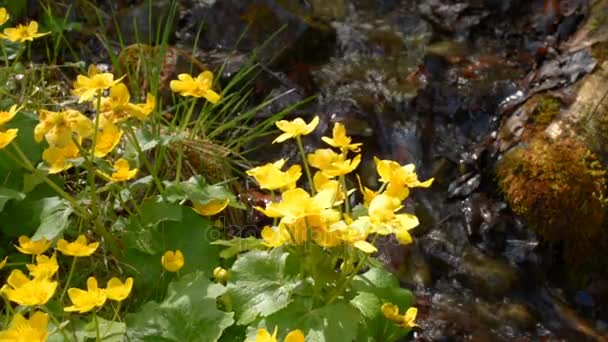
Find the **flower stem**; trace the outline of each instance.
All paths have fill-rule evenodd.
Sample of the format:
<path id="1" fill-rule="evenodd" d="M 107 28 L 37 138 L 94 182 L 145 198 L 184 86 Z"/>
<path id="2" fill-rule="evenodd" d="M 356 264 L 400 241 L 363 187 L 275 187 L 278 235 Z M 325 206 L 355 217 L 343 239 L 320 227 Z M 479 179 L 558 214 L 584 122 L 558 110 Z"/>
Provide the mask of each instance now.
<path id="1" fill-rule="evenodd" d="M 93 309 L 92 314 L 94 323 L 96 332 L 96 340 L 97 342 L 101 342 L 102 341 L 101 338 L 98 321 L 97 318 L 96 311 L 94 310 Z"/>
<path id="2" fill-rule="evenodd" d="M 69 288 L 69 285 L 72 278 L 76 263 L 77 257 L 73 257 L 73 261 L 72 261 L 70 269 L 64 288 L 60 297 L 60 302 L 62 303 L 68 288 Z"/>
<path id="3" fill-rule="evenodd" d="M 314 186 L 313 179 L 311 173 L 306 156 L 302 141 L 300 136 L 296 136 L 296 140 L 300 154 L 301 154 L 302 161 L 312 194 L 313 194 L 313 197 L 316 193 Z"/>
<path id="4" fill-rule="evenodd" d="M 344 193 L 344 199 L 345 213 L 348 215 L 350 215 L 350 205 L 348 195 L 348 191 L 345 176 L 343 175 L 341 176 L 340 177 L 340 182 L 342 186 Z"/>

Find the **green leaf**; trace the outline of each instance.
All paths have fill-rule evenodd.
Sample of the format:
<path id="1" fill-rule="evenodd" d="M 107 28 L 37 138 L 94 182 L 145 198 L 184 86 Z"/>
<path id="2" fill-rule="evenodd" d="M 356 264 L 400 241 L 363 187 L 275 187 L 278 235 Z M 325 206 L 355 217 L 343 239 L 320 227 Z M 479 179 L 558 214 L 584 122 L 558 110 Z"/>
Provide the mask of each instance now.
<path id="1" fill-rule="evenodd" d="M 317 308 L 310 308 L 301 301 L 295 301 L 286 308 L 261 321 L 259 327 L 272 331 L 275 326 L 278 327 L 279 335 L 283 338 L 288 332 L 299 328 L 305 334 L 307 342 L 350 342 L 355 340 L 358 326 L 362 318 L 358 310 L 348 303 L 343 301 L 338 301 L 329 305 Z M 255 336 L 255 331 L 251 330 L 249 336 L 251 338 Z"/>
<path id="2" fill-rule="evenodd" d="M 378 308 L 380 308 L 382 304 L 379 298 L 373 294 L 368 292 L 359 292 L 356 297 L 351 300 L 351 304 L 359 310 L 365 318 L 372 319 L 376 317 L 378 313 Z"/>
<path id="3" fill-rule="evenodd" d="M 141 224 L 146 225 L 156 224 L 160 222 L 167 221 L 173 221 L 178 222 L 183 219 L 182 214 L 183 210 L 182 206 L 164 202 L 158 202 L 154 200 L 147 200 L 142 204 L 140 208 L 141 216 Z"/>
<path id="4" fill-rule="evenodd" d="M 400 287 L 398 279 L 391 273 L 380 267 L 375 267 L 363 274 L 356 276 L 351 284 L 350 288 L 356 291 L 357 295 L 351 300 L 351 304 L 358 309 L 365 318 L 366 322 L 359 327 L 357 342 L 394 341 L 408 334 L 409 329 L 405 329 L 394 324 L 384 317 L 381 312 L 381 306 L 385 303 L 392 303 L 398 306 L 402 314 L 411 306 L 413 299 L 411 292 Z"/>
<path id="5" fill-rule="evenodd" d="M 31 238 L 37 239 L 43 236 L 50 240 L 57 238 L 68 227 L 69 221 L 69 216 L 74 212 L 69 202 L 58 197 L 47 197 L 36 200 L 30 199 L 29 197 L 22 201 L 7 203 L 5 210 L 0 213 L 0 227 L 5 234 L 10 237 L 17 237 L 21 235 L 35 235 Z"/>
<path id="6" fill-rule="evenodd" d="M 359 292 L 367 292 L 372 293 L 385 302 L 390 302 L 400 307 L 406 309 L 411 306 L 413 299 L 411 292 L 405 289 L 401 288 L 398 280 L 394 275 L 383 268 L 372 268 L 365 273 L 354 277 L 350 287 Z"/>
<path id="7" fill-rule="evenodd" d="M 260 240 L 254 237 L 249 237 L 245 238 L 235 238 L 228 240 L 218 240 L 211 243 L 215 245 L 227 247 L 220 252 L 219 256 L 224 259 L 228 259 L 240 253 L 245 252 L 251 250 L 258 249 L 262 247 Z"/>
<path id="8" fill-rule="evenodd" d="M 119 342 L 124 341 L 124 337 L 126 333 L 126 324 L 123 322 L 115 322 L 104 319 L 100 317 L 97 317 L 100 337 L 103 342 Z M 88 322 L 88 323 L 77 325 L 74 328 L 77 340 L 83 342 L 96 339 L 97 334 L 95 325 L 93 321 Z"/>
<path id="9" fill-rule="evenodd" d="M 16 191 L 12 189 L 0 187 L 0 213 L 4 208 L 5 204 L 10 200 L 15 199 L 19 201 L 23 200 L 26 197 L 23 193 Z"/>
<path id="10" fill-rule="evenodd" d="M 169 284 L 168 295 L 162 303 L 150 302 L 144 305 L 138 313 L 127 315 L 126 321 L 128 330 L 127 335 L 129 341 L 200 341 L 213 342 L 218 340 L 225 329 L 233 324 L 233 313 L 229 313 L 218 310 L 216 306 L 216 298 L 225 292 L 225 286 L 211 283 L 200 271 L 183 277 L 179 282 Z"/>
<path id="11" fill-rule="evenodd" d="M 142 220 L 149 225 L 142 225 L 138 219 L 133 217 L 127 227 L 128 231 L 123 236 L 125 243 L 129 247 L 125 252 L 121 260 L 134 278 L 134 285 L 137 291 L 141 292 L 142 299 L 155 292 L 160 274 L 163 272 L 160 261 L 163 254 L 168 250 L 181 250 L 184 255 L 185 264 L 179 273 L 184 274 L 199 270 L 211 275 L 213 269 L 220 264 L 219 254 L 220 248 L 210 243 L 222 235 L 220 231 L 212 226 L 211 222 L 197 214 L 190 208 L 176 204 L 158 203 L 146 203 L 142 208 Z M 163 220 L 163 213 L 168 216 Z M 162 287 L 161 293 L 165 291 Z"/>
<path id="12" fill-rule="evenodd" d="M 234 195 L 230 192 L 226 186 L 218 184 L 211 185 L 207 183 L 205 179 L 199 175 L 198 176 L 194 176 L 187 180 L 176 184 L 176 183 L 165 181 L 165 195 L 170 202 L 176 202 L 185 200 L 189 200 L 197 203 L 206 204 L 213 200 L 229 200 L 232 207 L 245 208 L 239 204 Z"/>
<path id="13" fill-rule="evenodd" d="M 293 291 L 300 283 L 297 274 L 299 267 L 296 258 L 278 248 L 268 252 L 255 250 L 240 255 L 233 265 L 226 296 L 228 296 L 238 319 L 238 324 L 244 325 L 252 323 L 258 316 L 264 317 L 272 314 L 285 307 L 292 301 Z"/>
<path id="14" fill-rule="evenodd" d="M 70 203 L 66 200 L 55 197 L 45 198 L 40 201 L 42 209 L 40 213 L 40 224 L 32 239 L 36 240 L 45 237 L 49 240 L 53 240 L 57 238 L 62 234 L 64 230 L 68 228 L 69 222 L 69 216 L 73 213 L 73 209 Z"/>

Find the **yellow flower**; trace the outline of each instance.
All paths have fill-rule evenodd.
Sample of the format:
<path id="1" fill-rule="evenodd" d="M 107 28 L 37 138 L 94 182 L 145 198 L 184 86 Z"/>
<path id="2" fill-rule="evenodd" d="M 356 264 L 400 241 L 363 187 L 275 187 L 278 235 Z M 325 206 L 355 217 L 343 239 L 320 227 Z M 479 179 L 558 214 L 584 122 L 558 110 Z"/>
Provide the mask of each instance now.
<path id="1" fill-rule="evenodd" d="M 127 160 L 123 159 L 119 159 L 114 163 L 113 168 L 116 170 L 110 175 L 111 180 L 115 182 L 126 181 L 132 179 L 137 174 L 138 170 L 137 168 L 131 169 Z"/>
<path id="2" fill-rule="evenodd" d="M 401 322 L 401 326 L 406 328 L 410 328 L 418 326 L 415 322 L 415 321 L 417 314 L 417 308 L 413 307 L 411 307 L 406 310 L 406 312 L 403 317 Z"/>
<path id="3" fill-rule="evenodd" d="M 15 42 L 22 43 L 26 41 L 32 41 L 36 38 L 41 37 L 50 33 L 51 32 L 42 33 L 38 33 L 38 23 L 35 21 L 31 21 L 27 26 L 20 24 L 13 28 L 5 28 L 3 34 L 0 34 L 0 38 L 6 39 L 10 41 Z"/>
<path id="4" fill-rule="evenodd" d="M 314 189 L 318 192 L 320 192 L 324 190 L 328 190 L 332 192 L 334 200 L 334 205 L 338 205 L 342 203 L 345 198 L 344 192 L 342 190 L 340 182 L 334 179 L 332 179 L 322 172 L 316 172 L 313 178 Z"/>
<path id="5" fill-rule="evenodd" d="M 277 342 L 277 334 L 278 330 L 276 326 L 272 335 L 264 328 L 259 329 L 256 335 L 256 339 L 252 342 Z M 283 341 L 286 342 L 305 342 L 305 337 L 302 331 L 297 329 L 288 333 Z"/>
<path id="6" fill-rule="evenodd" d="M 323 170 L 330 167 L 332 163 L 339 161 L 346 159 L 345 158 L 331 149 L 317 149 L 312 153 L 308 154 L 307 158 L 310 165 L 320 170 Z"/>
<path id="7" fill-rule="evenodd" d="M 346 130 L 344 126 L 340 123 L 335 123 L 332 133 L 332 138 L 322 137 L 322 140 L 333 147 L 340 148 L 344 152 L 349 150 L 355 152 L 359 152 L 360 150 L 361 143 L 355 143 L 351 144 L 351 138 L 346 135 Z"/>
<path id="8" fill-rule="evenodd" d="M 54 294 L 58 283 L 57 281 L 52 281 L 46 277 L 36 277 L 32 279 L 28 278 L 21 270 L 17 269 L 12 271 L 7 280 L 7 284 L 3 286 L 0 292 L 4 293 L 9 300 L 21 305 L 30 306 L 43 305 L 47 303 Z"/>
<path id="9" fill-rule="evenodd" d="M 229 199 L 224 200 L 214 199 L 205 204 L 197 203 L 193 203 L 193 210 L 199 214 L 203 216 L 212 216 L 217 214 L 223 211 L 227 207 L 229 203 Z"/>
<path id="10" fill-rule="evenodd" d="M 32 241 L 29 237 L 25 236 L 20 236 L 18 239 L 19 245 L 15 246 L 19 252 L 25 254 L 38 255 L 44 253 L 51 245 L 51 241 L 49 241 L 44 237 L 38 240 Z"/>
<path id="11" fill-rule="evenodd" d="M 278 143 L 283 142 L 291 138 L 295 138 L 301 136 L 310 134 L 317 126 L 319 122 L 319 117 L 315 116 L 311 122 L 307 124 L 302 118 L 297 118 L 292 121 L 282 120 L 275 122 L 276 126 L 285 133 L 282 134 L 273 141 L 273 143 Z"/>
<path id="12" fill-rule="evenodd" d="M 2 149 L 9 145 L 16 137 L 18 132 L 18 129 L 9 129 L 5 131 L 4 132 L 0 131 L 0 149 Z"/>
<path id="13" fill-rule="evenodd" d="M 57 271 L 59 267 L 57 262 L 56 255 L 54 255 L 50 258 L 45 255 L 36 255 L 36 264 L 27 264 L 26 266 L 32 276 L 36 278 L 51 278 Z"/>
<path id="14" fill-rule="evenodd" d="M 4 267 L 6 264 L 8 260 L 8 257 L 5 257 L 0 263 L 0 269 L 4 268 Z"/>
<path id="15" fill-rule="evenodd" d="M 287 334 L 284 340 L 284 342 L 303 342 L 305 341 L 305 337 L 302 331 L 298 329 L 292 331 Z"/>
<path id="16" fill-rule="evenodd" d="M 110 97 L 103 97 L 100 102 L 100 112 L 110 121 L 113 123 L 117 123 L 125 120 L 130 116 L 134 117 L 140 120 L 145 120 L 150 113 L 154 110 L 156 99 L 152 94 L 148 93 L 145 104 L 134 104 L 130 103 L 130 94 L 128 89 L 124 83 L 118 83 L 110 88 Z"/>
<path id="17" fill-rule="evenodd" d="M 216 267 L 213 271 L 213 275 L 215 280 L 218 282 L 226 282 L 226 279 L 227 281 L 229 275 L 227 270 L 221 267 Z"/>
<path id="18" fill-rule="evenodd" d="M 121 139 L 124 132 L 116 125 L 102 116 L 100 119 L 99 128 L 95 149 L 94 153 L 95 157 L 102 158 L 106 156 L 109 153 L 117 146 Z"/>
<path id="19" fill-rule="evenodd" d="M 106 291 L 107 299 L 111 300 L 120 301 L 126 299 L 129 295 L 132 289 L 133 283 L 133 278 L 128 277 L 124 283 L 121 282 L 119 278 L 113 277 L 108 282 L 106 287 Z"/>
<path id="20" fill-rule="evenodd" d="M 93 242 L 88 245 L 85 235 L 79 235 L 75 241 L 70 243 L 63 239 L 60 239 L 57 243 L 56 249 L 60 251 L 64 255 L 78 257 L 83 257 L 92 255 L 99 246 L 99 242 Z"/>
<path id="21" fill-rule="evenodd" d="M 114 75 L 111 73 L 100 73 L 95 65 L 90 65 L 88 69 L 88 76 L 78 75 L 76 80 L 73 85 L 73 93 L 79 97 L 79 103 L 91 100 L 100 92 L 109 88 L 119 83 L 124 76 L 114 81 Z"/>
<path id="22" fill-rule="evenodd" d="M 17 113 L 22 107 L 17 107 L 17 105 L 14 105 L 10 107 L 9 111 L 0 111 L 0 126 L 1 126 L 9 122 Z"/>
<path id="23" fill-rule="evenodd" d="M 170 87 L 173 92 L 179 93 L 183 96 L 191 96 L 199 98 L 202 97 L 215 105 L 221 99 L 220 95 L 211 89 L 213 82 L 213 73 L 209 71 L 204 71 L 195 78 L 188 74 L 178 74 L 178 80 L 172 80 L 170 83 Z"/>
<path id="24" fill-rule="evenodd" d="M 322 171 L 326 176 L 331 177 L 341 176 L 349 173 L 358 167 L 361 160 L 361 155 L 357 155 L 351 160 L 346 159 L 344 155 L 337 153 L 330 149 L 318 149 L 307 156 L 310 165 Z"/>
<path id="25" fill-rule="evenodd" d="M 184 265 L 184 256 L 180 250 L 176 250 L 175 252 L 171 251 L 167 251 L 161 258 L 161 264 L 167 271 L 172 272 L 176 272 L 180 270 Z"/>
<path id="26" fill-rule="evenodd" d="M 415 323 L 415 319 L 417 315 L 417 308 L 411 307 L 407 309 L 404 315 L 399 314 L 399 308 L 395 305 L 391 303 L 384 303 L 381 308 L 382 314 L 388 319 L 396 323 L 400 326 L 407 329 L 419 326 Z"/>
<path id="27" fill-rule="evenodd" d="M 93 123 L 85 116 L 77 110 L 69 109 L 65 109 L 59 112 L 55 112 L 46 110 L 39 110 L 38 115 L 40 121 L 34 131 L 34 137 L 37 142 L 41 142 L 44 137 L 50 146 L 55 147 L 65 147 L 73 144 L 73 139 L 75 134 L 77 139 L 81 138 L 85 138 L 89 136 L 93 133 L 94 129 Z"/>
<path id="28" fill-rule="evenodd" d="M 98 287 L 97 280 L 93 277 L 89 277 L 87 280 L 87 291 L 76 288 L 72 288 L 68 289 L 68 295 L 73 304 L 73 306 L 65 307 L 63 311 L 85 313 L 90 311 L 97 307 L 103 306 L 107 299 L 107 295 L 106 290 Z"/>
<path id="29" fill-rule="evenodd" d="M 274 190 L 287 190 L 295 188 L 297 180 L 299 179 L 302 173 L 300 165 L 294 165 L 284 172 L 280 170 L 285 164 L 285 159 L 281 159 L 273 163 L 269 163 L 249 170 L 246 173 L 257 181 L 261 189 Z"/>
<path id="30" fill-rule="evenodd" d="M 373 229 L 373 232 L 382 235 L 387 235 L 393 233 L 401 244 L 408 244 L 412 242 L 409 230 L 417 226 L 419 222 L 416 216 L 411 214 L 395 214 L 401 207 L 401 201 L 397 198 L 389 196 L 384 193 L 375 197 L 369 205 L 368 212 Z"/>
<path id="31" fill-rule="evenodd" d="M 290 242 L 291 240 L 290 234 L 285 225 L 281 224 L 277 227 L 265 226 L 261 232 L 262 244 L 267 247 L 274 248 Z"/>
<path id="32" fill-rule="evenodd" d="M 24 318 L 21 313 L 16 313 L 13 318 L 7 330 L 1 331 L 0 334 L 0 341 L 23 342 L 43 342 L 47 340 L 48 334 L 48 322 L 49 318 L 47 313 L 37 311 L 31 315 L 29 319 Z"/>
<path id="33" fill-rule="evenodd" d="M 52 146 L 44 150 L 42 154 L 42 158 L 49 166 L 49 174 L 55 174 L 71 168 L 73 165 L 67 160 L 75 158 L 79 156 L 79 150 L 76 144 L 73 143 L 64 147 L 54 147 Z"/>
<path id="34" fill-rule="evenodd" d="M 0 7 L 0 26 L 5 24 L 10 18 L 10 16 L 8 12 L 5 7 Z"/>
<path id="35" fill-rule="evenodd" d="M 387 192 L 388 195 L 399 198 L 401 200 L 405 199 L 409 194 L 409 188 L 418 187 L 428 188 L 432 183 L 434 179 L 432 178 L 424 182 L 420 182 L 416 173 L 414 164 L 409 164 L 402 166 L 396 162 L 391 160 L 381 160 L 377 158 L 374 158 L 377 171 L 380 177 L 380 181 L 384 183 L 388 183 Z"/>
<path id="36" fill-rule="evenodd" d="M 355 156 L 352 160 L 337 160 L 332 163 L 326 168 L 321 171 L 325 174 L 330 177 L 342 176 L 352 172 L 357 168 L 361 160 L 361 154 Z"/>
<path id="37" fill-rule="evenodd" d="M 0 131 L 0 149 L 4 148 L 10 144 L 16 137 L 19 129 L 8 129 L 5 131 Z M 21 108 L 20 106 L 18 109 L 17 105 L 13 105 L 8 111 L 0 111 L 0 127 L 5 124 L 9 122 L 16 114 Z M 4 8 L 0 8 L 0 10 L 4 10 Z"/>

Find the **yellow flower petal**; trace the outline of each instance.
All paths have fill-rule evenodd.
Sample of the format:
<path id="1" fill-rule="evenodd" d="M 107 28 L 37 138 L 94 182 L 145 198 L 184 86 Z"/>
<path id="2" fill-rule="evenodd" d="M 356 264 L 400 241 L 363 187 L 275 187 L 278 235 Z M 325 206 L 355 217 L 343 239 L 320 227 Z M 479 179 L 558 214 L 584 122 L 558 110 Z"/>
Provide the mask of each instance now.
<path id="1" fill-rule="evenodd" d="M 284 342 L 303 342 L 305 341 L 305 337 L 302 331 L 298 329 L 292 331 L 287 334 L 284 340 Z"/>
<path id="2" fill-rule="evenodd" d="M 2 149 L 9 145 L 16 137 L 18 132 L 18 129 L 8 129 L 4 132 L 0 131 L 0 149 Z"/>
<path id="3" fill-rule="evenodd" d="M 111 180 L 116 182 L 125 181 L 132 179 L 137 174 L 138 170 L 137 168 L 131 169 L 128 161 L 124 159 L 118 159 L 114 164 L 115 172 L 110 175 Z"/>
<path id="4" fill-rule="evenodd" d="M 5 7 L 0 7 L 0 25 L 2 25 L 6 23 L 10 18 L 10 16 L 8 12 Z"/>
<path id="5" fill-rule="evenodd" d="M 212 216 L 217 214 L 223 211 L 227 207 L 229 203 L 229 199 L 224 200 L 220 200 L 214 199 L 205 204 L 195 203 L 193 205 L 193 210 L 199 214 L 203 216 Z"/>

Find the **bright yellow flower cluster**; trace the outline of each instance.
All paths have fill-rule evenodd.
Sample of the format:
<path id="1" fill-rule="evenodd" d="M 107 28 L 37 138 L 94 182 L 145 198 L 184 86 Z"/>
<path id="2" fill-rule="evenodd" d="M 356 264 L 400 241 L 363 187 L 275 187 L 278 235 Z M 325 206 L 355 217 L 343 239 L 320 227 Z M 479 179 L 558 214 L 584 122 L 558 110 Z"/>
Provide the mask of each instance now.
<path id="1" fill-rule="evenodd" d="M 59 173 L 72 167 L 70 160 L 78 157 L 82 150 L 82 145 L 84 138 L 94 140 L 94 149 L 91 151 L 95 157 L 102 158 L 112 152 L 120 142 L 123 135 L 120 125 L 130 118 L 145 120 L 155 109 L 156 98 L 151 94 L 147 94 L 146 102 L 141 104 L 134 104 L 130 102 L 131 97 L 127 87 L 121 82 L 122 78 L 115 80 L 113 73 L 102 73 L 92 64 L 88 70 L 87 75 L 78 75 L 74 85 L 73 94 L 79 97 L 79 103 L 87 101 L 93 102 L 97 110 L 98 120 L 97 124 L 78 111 L 68 108 L 55 112 L 43 109 L 38 111 L 39 123 L 35 129 L 35 139 L 39 142 L 45 140 L 50 146 L 44 150 L 42 158 L 49 166 L 49 174 Z M 137 169 L 130 169 L 129 162 L 123 159 L 117 159 L 114 165 L 115 172 L 111 176 L 105 175 L 107 179 L 117 182 L 132 179 L 137 174 Z M 109 89 L 109 97 L 102 96 Z"/>
<path id="2" fill-rule="evenodd" d="M 355 190 L 347 188 L 345 176 L 353 172 L 361 162 L 361 155 L 357 154 L 351 158 L 347 154 L 359 152 L 362 144 L 352 142 L 343 125 L 337 122 L 333 127 L 332 136 L 321 139 L 339 152 L 330 148 L 319 149 L 307 155 L 307 159 L 304 165 L 308 171 L 308 164 L 318 170 L 311 179 L 313 189 L 310 193 L 296 185 L 301 175 L 300 165 L 293 165 L 286 171 L 281 171 L 286 161 L 282 159 L 247 171 L 258 183 L 262 189 L 282 191 L 280 201 L 273 201 L 264 208 L 255 208 L 269 217 L 278 220 L 278 224 L 265 227 L 261 233 L 264 246 L 276 247 L 286 244 L 301 244 L 311 239 L 320 246 L 331 247 L 348 244 L 366 253 L 377 252 L 376 248 L 367 238 L 373 235 L 386 235 L 393 234 L 403 244 L 409 244 L 412 240 L 408 231 L 418 225 L 418 220 L 415 215 L 399 212 L 402 208 L 402 202 L 409 194 L 409 189 L 415 187 L 429 187 L 434 179 L 423 182 L 418 180 L 413 164 L 402 166 L 394 161 L 375 159 L 376 167 L 382 186 L 380 190 L 374 191 L 360 186 L 361 191 L 367 213 L 354 217 L 350 211 L 349 198 Z M 300 118 L 290 121 L 279 121 L 276 126 L 284 132 L 274 142 L 281 142 L 294 137 L 300 145 L 300 137 L 311 133 L 318 125 L 318 116 L 308 123 Z"/>
<path id="3" fill-rule="evenodd" d="M 27 25 L 18 24 L 16 27 L 6 28 L 4 29 L 3 33 L 0 33 L 0 38 L 19 43 L 23 43 L 27 41 L 32 41 L 37 38 L 50 34 L 50 32 L 38 33 L 38 24 L 36 21 L 32 21 Z M 10 18 L 10 14 L 8 12 L 5 7 L 0 7 L 0 26 L 5 24 Z"/>
<path id="4" fill-rule="evenodd" d="M 384 316 L 388 319 L 394 322 L 401 327 L 409 329 L 418 326 L 415 321 L 417 314 L 417 308 L 413 307 L 408 308 L 403 315 L 399 314 L 399 308 L 395 305 L 391 303 L 384 303 L 381 307 L 381 311 Z"/>
<path id="5" fill-rule="evenodd" d="M 0 294 L 10 301 L 20 305 L 31 307 L 45 305 L 54 295 L 58 286 L 58 281 L 53 279 L 59 268 L 56 253 L 49 257 L 43 254 L 51 247 L 52 242 L 43 237 L 37 240 L 32 240 L 26 236 L 21 236 L 16 247 L 19 252 L 35 257 L 35 263 L 26 265 L 29 275 L 24 274 L 20 269 L 13 269 L 0 290 Z M 90 277 L 87 281 L 87 291 L 76 288 L 70 288 L 66 291 L 73 305 L 63 308 L 68 312 L 74 311 L 84 313 L 102 306 L 107 300 L 122 301 L 128 297 L 133 287 L 133 279 L 128 277 L 124 283 L 119 279 L 114 277 L 108 281 L 106 288 L 99 288 L 95 277 Z M 28 320 L 20 313 L 15 314 L 8 329 L 0 332 L 0 341 L 45 341 L 47 338 L 48 314 L 40 312 L 33 312 Z M 57 242 L 56 250 L 65 256 L 84 257 L 92 255 L 99 246 L 99 242 L 93 242 L 89 243 L 84 235 L 80 235 L 75 241 L 71 242 L 61 239 Z M 6 258 L 0 264 L 0 269 L 6 262 Z"/>
<path id="6" fill-rule="evenodd" d="M 19 129 L 13 128 L 15 129 L 10 129 L 2 130 L 2 126 L 12 120 L 12 119 L 17 113 L 20 109 L 20 106 L 18 109 L 17 105 L 13 105 L 8 111 L 0 111 L 0 149 L 4 148 L 9 144 L 16 138 Z"/>

